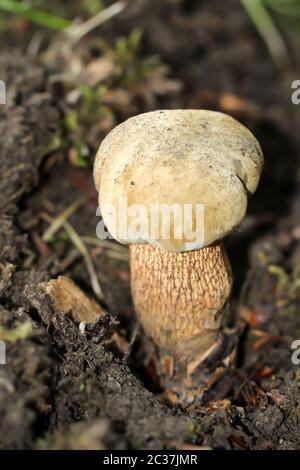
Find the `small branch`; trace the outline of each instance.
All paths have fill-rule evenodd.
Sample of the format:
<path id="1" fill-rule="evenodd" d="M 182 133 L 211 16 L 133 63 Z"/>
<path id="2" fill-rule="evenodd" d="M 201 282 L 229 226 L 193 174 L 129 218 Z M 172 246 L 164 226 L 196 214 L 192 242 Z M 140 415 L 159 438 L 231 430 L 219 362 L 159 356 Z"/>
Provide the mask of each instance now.
<path id="1" fill-rule="evenodd" d="M 92 259 L 86 246 L 83 242 L 80 237 L 70 223 L 66 221 L 63 225 L 69 236 L 71 240 L 78 250 L 82 255 L 85 261 L 88 272 L 91 280 L 91 284 L 94 292 L 97 297 L 102 301 L 104 297 L 103 292 L 99 283 L 97 275 L 93 264 Z"/>
<path id="2" fill-rule="evenodd" d="M 68 234 L 72 242 L 84 259 L 91 282 L 91 285 L 95 294 L 100 300 L 104 300 L 104 296 L 99 282 L 90 254 L 86 246 L 71 224 L 65 219 L 60 218 L 60 223 L 57 229 L 64 228 Z M 54 224 L 57 219 L 54 219 L 50 216 L 48 214 L 42 213 L 41 216 L 44 220 L 51 224 L 49 228 L 54 225 Z"/>
<path id="3" fill-rule="evenodd" d="M 71 205 L 64 210 L 60 215 L 55 218 L 52 218 L 52 222 L 48 228 L 44 233 L 42 238 L 44 242 L 49 242 L 51 239 L 55 234 L 76 211 L 76 210 L 86 202 L 88 198 L 85 194 L 79 198 Z"/>
<path id="4" fill-rule="evenodd" d="M 106 240 L 104 240 L 97 238 L 89 236 L 83 236 L 82 239 L 85 243 L 91 245 L 98 246 L 102 248 L 111 250 L 124 254 L 128 254 L 128 247 L 112 241 Z"/>
<path id="5" fill-rule="evenodd" d="M 64 32 L 71 41 L 74 44 L 79 41 L 87 34 L 97 27 L 123 11 L 127 7 L 127 2 L 123 0 L 120 0 L 115 3 L 103 10 L 102 10 L 97 14 L 83 23 L 79 25 L 72 26 L 66 29 Z"/>

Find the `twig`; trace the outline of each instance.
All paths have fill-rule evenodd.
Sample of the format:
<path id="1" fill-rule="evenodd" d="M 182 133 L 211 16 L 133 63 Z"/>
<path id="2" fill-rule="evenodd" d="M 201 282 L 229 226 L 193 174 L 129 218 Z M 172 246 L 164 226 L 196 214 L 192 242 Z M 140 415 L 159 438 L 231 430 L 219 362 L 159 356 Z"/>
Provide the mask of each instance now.
<path id="1" fill-rule="evenodd" d="M 97 14 L 83 23 L 79 25 L 72 26 L 66 29 L 64 32 L 73 44 L 79 41 L 84 36 L 103 23 L 122 12 L 125 8 L 127 6 L 127 2 L 123 0 L 120 0 L 115 3 L 103 10 L 102 10 Z"/>
<path id="2" fill-rule="evenodd" d="M 77 249 L 83 257 L 91 280 L 91 285 L 96 296 L 101 300 L 103 300 L 104 296 L 93 264 L 92 259 L 86 246 L 71 224 L 67 221 L 65 219 L 59 228 L 64 228 L 68 234 L 72 242 Z M 42 213 L 41 216 L 44 220 L 51 224 L 51 227 L 56 219 L 54 219 L 46 213 Z"/>
<path id="3" fill-rule="evenodd" d="M 38 31 L 38 32 L 34 34 L 28 44 L 27 49 L 27 53 L 30 57 L 35 58 L 37 57 L 41 49 L 43 41 L 44 41 L 45 35 Z"/>
<path id="4" fill-rule="evenodd" d="M 123 255 L 121 252 L 111 250 L 107 250 L 98 254 L 101 254 L 100 255 L 119 260 L 124 261 L 129 261 L 129 255 L 124 253 Z"/>
<path id="5" fill-rule="evenodd" d="M 112 242 L 112 241 L 105 240 L 101 240 L 101 239 L 88 236 L 83 236 L 82 239 L 84 243 L 92 245 L 101 247 L 107 249 L 109 249 L 120 252 L 124 254 L 128 252 L 128 248 L 126 246 Z"/>
<path id="6" fill-rule="evenodd" d="M 81 237 L 82 241 L 87 244 L 96 246 L 105 250 L 101 255 L 107 256 L 111 258 L 120 260 L 125 261 L 129 261 L 129 255 L 128 250 L 125 246 L 106 240 L 102 240 L 94 237 L 84 236 L 86 237 Z"/>
<path id="7" fill-rule="evenodd" d="M 88 272 L 91 280 L 91 284 L 94 292 L 97 297 L 101 300 L 104 298 L 103 293 L 93 264 L 92 259 L 86 246 L 83 242 L 80 237 L 70 223 L 66 221 L 63 225 L 69 236 L 71 240 L 78 250 L 82 255 L 85 261 Z"/>
<path id="8" fill-rule="evenodd" d="M 49 242 L 51 239 L 55 234 L 64 224 L 77 209 L 86 202 L 88 198 L 87 195 L 84 195 L 79 198 L 71 205 L 64 210 L 60 215 L 55 218 L 52 218 L 52 222 L 48 228 L 44 233 L 42 238 L 44 242 Z"/>

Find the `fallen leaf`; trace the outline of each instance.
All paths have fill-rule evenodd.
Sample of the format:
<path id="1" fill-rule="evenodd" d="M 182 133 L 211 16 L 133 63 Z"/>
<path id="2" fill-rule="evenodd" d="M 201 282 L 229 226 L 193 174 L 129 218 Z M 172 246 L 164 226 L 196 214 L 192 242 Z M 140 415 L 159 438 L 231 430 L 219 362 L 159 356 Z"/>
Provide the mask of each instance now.
<path id="1" fill-rule="evenodd" d="M 249 449 L 249 448 L 248 444 L 247 444 L 242 436 L 232 435 L 231 434 L 230 438 L 232 442 L 238 446 L 243 449 Z"/>
<path id="2" fill-rule="evenodd" d="M 221 400 L 211 401 L 207 404 L 206 408 L 210 413 L 222 410 L 225 410 L 231 405 L 231 401 L 228 399 L 225 399 Z"/>
<path id="3" fill-rule="evenodd" d="M 109 79 L 114 75 L 114 70 L 115 66 L 113 60 L 109 55 L 105 55 L 104 57 L 91 61 L 86 67 L 84 74 L 84 80 L 88 85 L 93 87 L 100 83 Z"/>
<path id="4" fill-rule="evenodd" d="M 131 97 L 129 93 L 121 88 L 115 88 L 112 90 L 107 90 L 105 94 L 103 95 L 102 100 L 103 103 L 109 105 L 114 105 L 117 107 L 126 109 L 130 105 Z"/>
<path id="5" fill-rule="evenodd" d="M 275 368 L 272 368 L 268 366 L 264 366 L 258 371 L 257 376 L 259 378 L 266 378 L 272 376 L 276 370 Z"/>
<path id="6" fill-rule="evenodd" d="M 261 114 L 260 108 L 254 103 L 244 99 L 236 95 L 229 93 L 225 93 L 220 95 L 219 100 L 219 104 L 222 109 L 227 112 L 246 113 L 244 114 L 256 116 Z"/>

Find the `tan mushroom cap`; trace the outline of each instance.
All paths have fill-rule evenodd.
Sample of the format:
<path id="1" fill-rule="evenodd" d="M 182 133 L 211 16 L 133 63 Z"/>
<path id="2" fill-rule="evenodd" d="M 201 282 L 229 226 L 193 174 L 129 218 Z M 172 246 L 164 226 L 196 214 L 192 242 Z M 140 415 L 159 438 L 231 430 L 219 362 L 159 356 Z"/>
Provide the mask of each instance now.
<path id="1" fill-rule="evenodd" d="M 222 113 L 205 110 L 165 110 L 141 114 L 131 118 L 115 128 L 103 141 L 96 156 L 94 171 L 95 186 L 99 192 L 99 203 L 104 221 L 109 231 L 114 238 L 123 243 L 150 243 L 168 251 L 180 252 L 207 246 L 231 232 L 242 220 L 246 211 L 248 193 L 252 193 L 256 190 L 263 166 L 263 155 L 259 144 L 251 132 L 236 120 Z M 177 229 L 184 219 L 171 215 L 170 237 L 166 239 L 162 227 L 162 219 L 151 219 L 151 209 L 155 204 L 178 205 L 183 208 L 184 204 L 189 204 L 192 209 L 192 226 L 183 228 L 181 237 Z M 145 208 L 149 231 L 137 237 L 120 233 L 119 224 L 122 217 L 124 222 L 124 209 L 120 205 L 120 199 L 127 198 L 127 208 L 134 204 L 141 204 Z M 196 205 L 203 205 L 204 213 L 204 225 L 196 221 Z M 133 210 L 126 215 L 129 223 L 136 221 L 137 212 Z M 114 224 L 114 213 L 117 219 Z"/>

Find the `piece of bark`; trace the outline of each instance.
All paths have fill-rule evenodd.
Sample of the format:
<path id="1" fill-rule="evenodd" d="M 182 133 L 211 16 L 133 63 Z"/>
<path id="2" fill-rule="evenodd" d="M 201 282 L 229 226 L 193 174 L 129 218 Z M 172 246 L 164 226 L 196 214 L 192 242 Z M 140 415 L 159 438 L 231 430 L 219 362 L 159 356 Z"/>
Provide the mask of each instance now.
<path id="1" fill-rule="evenodd" d="M 100 305 L 92 299 L 87 296 L 71 279 L 64 276 L 60 276 L 56 279 L 53 279 L 42 285 L 46 292 L 52 299 L 54 312 L 58 313 L 62 312 L 70 315 L 75 322 L 95 323 L 98 319 L 104 315 L 104 312 Z"/>

